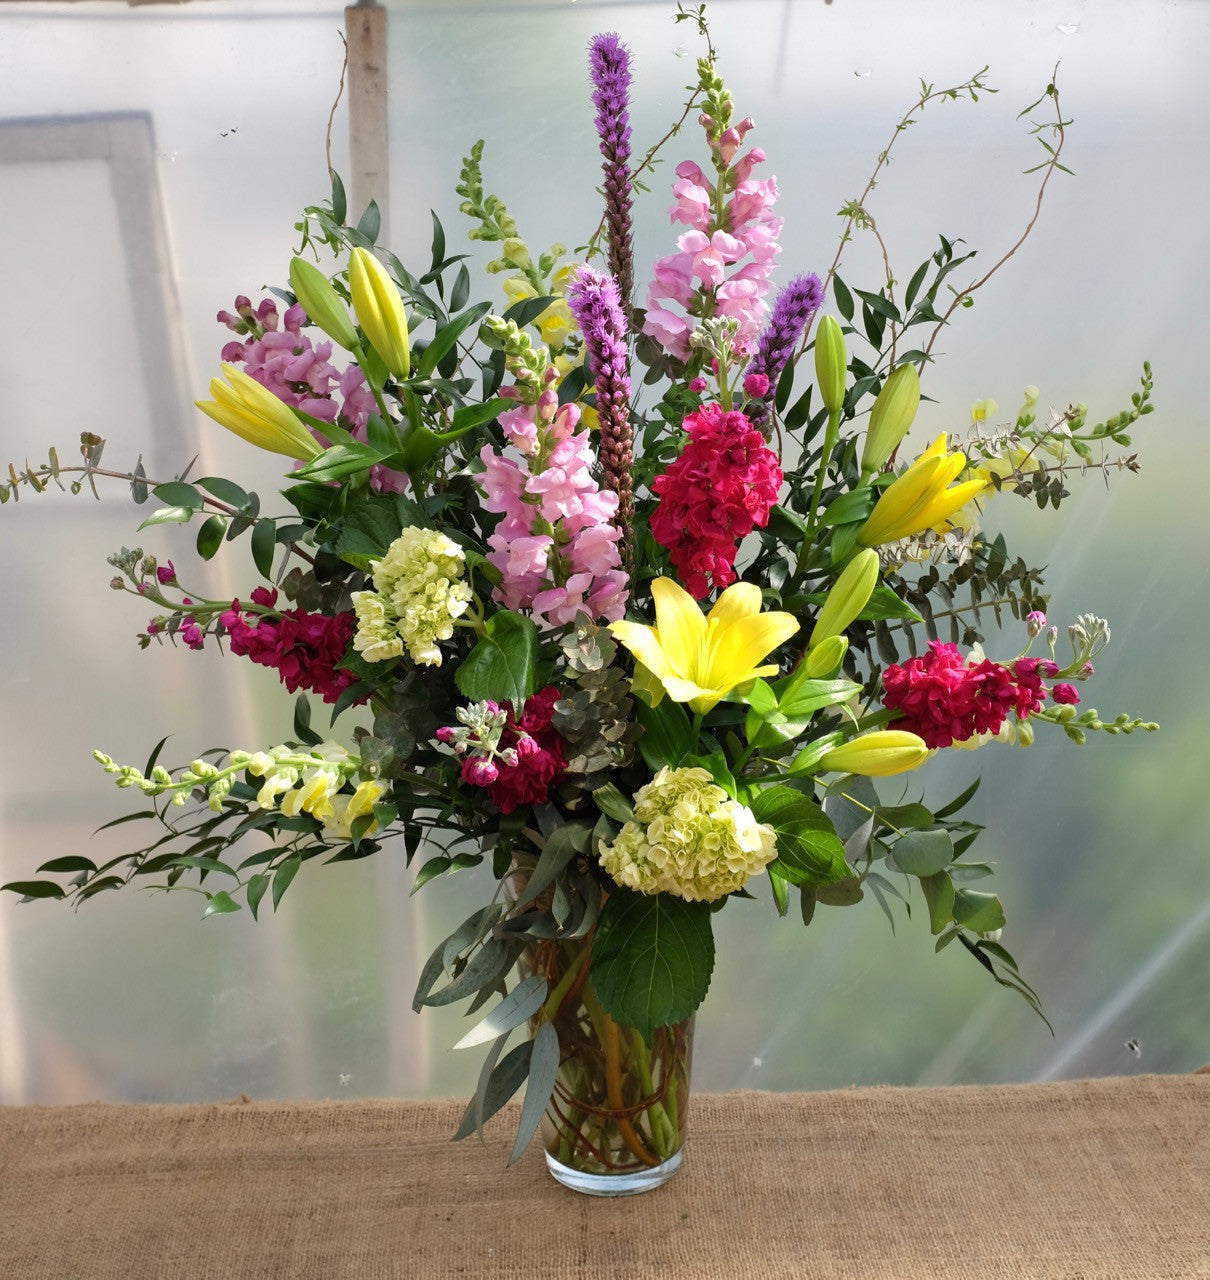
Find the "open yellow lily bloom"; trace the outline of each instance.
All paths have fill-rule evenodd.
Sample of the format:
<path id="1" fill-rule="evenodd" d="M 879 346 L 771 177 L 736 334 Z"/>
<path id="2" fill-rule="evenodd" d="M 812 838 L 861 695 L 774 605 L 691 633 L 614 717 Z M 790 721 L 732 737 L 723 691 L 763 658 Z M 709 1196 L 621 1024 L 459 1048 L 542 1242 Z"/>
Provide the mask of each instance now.
<path id="1" fill-rule="evenodd" d="M 244 371 L 231 364 L 222 364 L 227 383 L 217 377 L 211 380 L 210 387 L 213 401 L 195 401 L 199 409 L 221 425 L 258 447 L 297 460 L 311 460 L 323 452 L 323 447 L 286 404 Z"/>
<path id="2" fill-rule="evenodd" d="M 656 627 L 622 620 L 611 624 L 609 630 L 663 686 L 672 701 L 687 703 L 694 713 L 706 713 L 731 690 L 762 676 L 777 674 L 777 664 L 758 665 L 763 658 L 798 631 L 798 621 L 785 612 L 761 612 L 761 591 L 755 584 L 738 582 L 724 590 L 708 615 L 704 615 L 694 599 L 672 579 L 661 577 L 650 584 L 656 612 Z"/>
<path id="3" fill-rule="evenodd" d="M 858 535 L 858 542 L 863 546 L 874 547 L 944 526 L 951 516 L 988 486 L 984 480 L 976 479 L 949 487 L 967 465 L 966 455 L 960 451 L 947 453 L 947 437 L 943 432 L 924 453 L 884 491 Z"/>

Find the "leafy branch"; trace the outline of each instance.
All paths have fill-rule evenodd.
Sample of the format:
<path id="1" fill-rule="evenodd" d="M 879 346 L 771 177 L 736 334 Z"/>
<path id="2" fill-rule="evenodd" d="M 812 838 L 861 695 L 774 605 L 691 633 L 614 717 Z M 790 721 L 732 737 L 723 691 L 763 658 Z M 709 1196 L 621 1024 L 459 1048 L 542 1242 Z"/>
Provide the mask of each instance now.
<path id="1" fill-rule="evenodd" d="M 1027 174 L 1043 172 L 1036 195 L 1033 214 L 1017 240 L 992 266 L 983 276 L 955 294 L 953 300 L 942 316 L 924 348 L 926 355 L 930 354 L 937 337 L 957 307 L 972 305 L 973 294 L 987 283 L 1018 251 L 1031 233 L 1040 216 L 1047 186 L 1056 170 L 1071 174 L 1071 170 L 1061 163 L 1060 158 L 1066 139 L 1066 128 L 1072 122 L 1063 118 L 1057 85 L 1057 64 L 1042 96 L 1021 111 L 1016 119 L 1026 116 L 1049 98 L 1054 107 L 1055 121 L 1035 124 L 1031 131 L 1047 154 L 1047 159 L 1038 165 L 1026 170 Z M 1050 134 L 1054 142 L 1048 142 L 1044 134 Z"/>

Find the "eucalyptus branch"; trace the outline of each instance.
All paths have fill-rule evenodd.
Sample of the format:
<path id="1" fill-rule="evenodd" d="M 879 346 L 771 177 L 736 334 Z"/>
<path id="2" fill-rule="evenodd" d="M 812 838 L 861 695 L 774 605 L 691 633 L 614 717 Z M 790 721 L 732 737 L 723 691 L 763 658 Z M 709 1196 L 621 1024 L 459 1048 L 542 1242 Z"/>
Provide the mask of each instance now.
<path id="1" fill-rule="evenodd" d="M 83 489 L 83 481 L 73 481 L 67 488 L 61 483 L 60 476 L 77 474 L 86 479 L 95 498 L 100 499 L 93 477 L 121 480 L 130 484 L 136 503 L 146 501 L 147 492 L 166 482 L 153 479 L 145 475 L 140 458 L 133 471 L 117 471 L 99 467 L 97 463 L 105 444 L 103 439 L 86 432 L 81 435 L 81 453 L 85 459 L 84 464 L 65 466 L 60 463 L 57 451 L 53 446 L 48 450 L 48 462 L 32 468 L 27 458 L 24 471 L 9 463 L 7 480 L 0 481 L 0 505 L 12 498 L 19 501 L 19 485 L 26 484 L 40 494 L 53 482 L 61 491 L 77 494 Z M 206 493 L 204 502 L 218 513 L 235 516 L 236 508 Z M 187 469 L 173 481 L 183 481 Z"/>
<path id="2" fill-rule="evenodd" d="M 879 154 L 874 167 L 860 196 L 844 205 L 839 213 L 846 218 L 833 261 L 825 275 L 823 283 L 825 292 L 838 270 L 846 244 L 851 240 L 854 227 L 872 231 L 877 235 L 873 220 L 865 208 L 866 201 L 875 188 L 882 169 L 890 162 L 891 152 L 900 135 L 915 123 L 918 116 L 929 102 L 938 99 L 957 101 L 965 97 L 977 103 L 979 92 L 996 93 L 982 80 L 989 68 L 985 66 L 961 84 L 938 90 L 922 80 L 920 96 L 895 126 L 888 144 Z M 808 344 L 813 320 L 806 325 L 798 350 L 798 356 L 804 352 Z M 891 278 L 889 260 L 885 246 L 879 237 L 889 284 Z"/>

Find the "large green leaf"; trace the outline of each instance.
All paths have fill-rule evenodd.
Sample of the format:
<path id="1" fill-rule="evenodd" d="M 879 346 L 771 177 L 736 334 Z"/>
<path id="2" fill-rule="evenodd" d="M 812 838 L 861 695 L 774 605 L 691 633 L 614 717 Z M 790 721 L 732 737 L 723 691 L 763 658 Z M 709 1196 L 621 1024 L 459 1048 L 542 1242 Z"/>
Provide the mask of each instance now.
<path id="1" fill-rule="evenodd" d="M 636 1028 L 649 1043 L 656 1028 L 684 1021 L 699 1007 L 707 991 L 715 962 L 710 903 L 688 901 L 663 893 L 648 896 L 619 888 L 612 891 L 602 910 L 592 948 L 590 978 L 603 1007 L 616 1022 Z"/>
<path id="2" fill-rule="evenodd" d="M 486 633 L 460 666 L 455 678 L 459 690 L 471 701 L 491 699 L 498 702 L 509 701 L 518 710 L 534 690 L 538 637 L 537 627 L 530 620 L 508 610 L 497 613 L 488 618 L 485 628 Z"/>
<path id="3" fill-rule="evenodd" d="M 796 885 L 818 887 L 834 883 L 852 874 L 845 860 L 844 847 L 832 823 L 816 803 L 802 792 L 787 786 L 774 786 L 758 792 L 750 806 L 757 821 L 773 827 L 777 834 L 778 857 L 776 867 L 778 875 Z"/>

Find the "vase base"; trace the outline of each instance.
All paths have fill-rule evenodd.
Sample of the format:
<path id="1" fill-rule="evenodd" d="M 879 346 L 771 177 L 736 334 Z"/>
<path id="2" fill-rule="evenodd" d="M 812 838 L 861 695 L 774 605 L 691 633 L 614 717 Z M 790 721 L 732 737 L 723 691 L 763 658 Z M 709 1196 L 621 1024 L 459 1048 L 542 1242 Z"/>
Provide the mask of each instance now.
<path id="1" fill-rule="evenodd" d="M 546 1152 L 547 1165 L 552 1175 L 560 1184 L 583 1194 L 606 1197 L 615 1197 L 639 1194 L 659 1187 L 675 1175 L 683 1160 L 683 1149 L 656 1166 L 620 1174 L 603 1174 L 581 1171 L 563 1164 Z"/>

